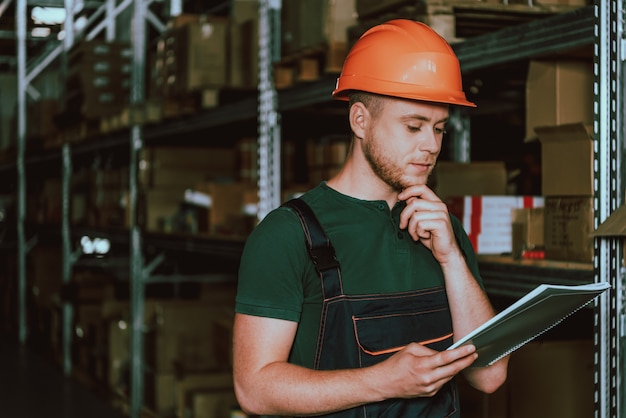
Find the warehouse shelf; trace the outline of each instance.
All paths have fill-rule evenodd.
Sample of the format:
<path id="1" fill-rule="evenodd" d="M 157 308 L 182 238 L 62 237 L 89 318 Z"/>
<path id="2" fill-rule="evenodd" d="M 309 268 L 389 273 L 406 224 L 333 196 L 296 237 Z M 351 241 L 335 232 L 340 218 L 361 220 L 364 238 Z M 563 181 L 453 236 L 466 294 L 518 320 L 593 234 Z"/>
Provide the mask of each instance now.
<path id="1" fill-rule="evenodd" d="M 591 50 L 600 37 L 596 27 L 608 19 L 602 13 L 609 8 L 610 0 L 598 0 L 598 4 L 546 17 L 542 17 L 530 22 L 465 39 L 452 45 L 458 56 L 464 73 L 472 73 L 492 66 L 575 51 L 589 47 L 588 58 L 605 54 L 604 46 Z M 202 142 L 207 145 L 224 140 L 214 133 L 228 126 L 241 127 L 243 121 L 256 129 L 261 111 L 260 99 L 255 92 L 248 97 L 211 109 L 152 125 L 143 125 L 140 132 L 133 127 L 110 134 L 98 135 L 96 140 L 73 143 L 68 150 L 72 159 L 88 158 L 102 153 L 121 150 L 128 155 L 132 142 L 139 138 L 142 146 L 154 144 L 179 144 L 184 141 L 195 143 Z M 564 265 L 556 263 L 518 261 L 507 257 L 480 257 L 479 264 L 486 288 L 490 294 L 514 298 L 521 296 L 542 283 L 567 284 L 580 284 L 592 282 L 607 275 L 592 265 Z M 156 233 L 141 231 L 140 250 L 149 249 L 152 255 L 164 252 L 209 255 L 233 262 L 239 260 L 245 240 L 211 236 Z M 300 84 L 276 92 L 274 104 L 271 99 L 264 104 L 274 108 L 265 108 L 271 116 L 273 111 L 278 112 L 278 131 L 282 122 L 287 127 L 289 114 L 313 110 L 323 116 L 321 106 L 334 107 L 330 94 L 335 84 L 337 74 L 326 74 L 316 81 Z M 104 237 L 115 243 L 134 245 L 132 231 L 127 229 L 92 228 L 70 225 L 69 235 L 72 240 L 82 235 Z M 58 164 L 60 170 L 61 162 L 66 156 L 61 149 L 27 152 L 24 161 L 28 170 L 46 164 Z M 63 225 L 34 226 L 36 233 L 55 235 L 63 232 Z M 16 161 L 0 161 L 0 172 L 4 173 L 21 168 Z M 601 381 L 609 381 L 618 366 L 614 363 L 610 371 L 602 370 Z M 603 398 L 599 417 L 605 417 L 608 410 L 614 410 L 617 406 L 608 406 Z M 74 266 L 97 265 L 98 261 L 91 259 L 82 259 L 75 262 Z M 123 269 L 132 270 L 129 266 L 138 261 L 125 258 L 118 260 Z M 173 277 L 157 274 L 151 276 L 156 282 L 171 281 Z M 204 275 L 195 277 L 198 281 L 225 279 L 221 275 L 208 278 Z M 607 309 L 601 321 L 607 321 L 615 312 L 615 308 Z M 600 101 L 605 100 L 606 90 L 599 91 Z M 58 44 L 48 50 L 59 52 Z M 608 197 L 600 195 L 599 199 L 604 202 Z M 267 194 L 261 193 L 262 200 L 266 200 Z M 13 243 L 3 243 L 2 248 Z M 45 56 L 37 62 L 45 62 Z"/>
<path id="2" fill-rule="evenodd" d="M 481 275 L 488 293 L 492 295 L 518 298 L 532 290 L 537 286 L 541 284 L 578 285 L 592 283 L 594 279 L 593 267 L 592 263 L 579 263 L 544 260 L 517 260 L 509 256 L 495 256 L 478 255 L 478 261 Z"/>
<path id="3" fill-rule="evenodd" d="M 593 23 L 595 19 L 593 5 L 539 19 L 531 22 L 466 39 L 452 45 L 461 63 L 463 72 L 470 72 L 495 65 L 592 45 L 594 41 Z M 252 96 L 211 109 L 204 110 L 177 119 L 167 120 L 157 125 L 145 125 L 143 133 L 144 140 L 148 144 L 152 141 L 182 140 L 180 135 L 191 134 L 241 122 L 254 122 L 258 114 L 258 97 Z M 336 81 L 337 74 L 326 74 L 315 81 L 278 91 L 277 95 L 279 112 L 287 112 L 324 104 L 333 103 L 330 94 Z M 130 140 L 128 131 L 124 130 L 113 134 L 98 135 L 97 140 L 78 142 L 72 145 L 72 154 L 78 156 L 88 153 L 97 153 L 114 147 L 127 146 Z M 32 164 L 61 158 L 61 149 L 37 151 L 26 155 L 25 163 Z M 17 163 L 13 161 L 0 162 L 0 171 L 14 170 Z"/>

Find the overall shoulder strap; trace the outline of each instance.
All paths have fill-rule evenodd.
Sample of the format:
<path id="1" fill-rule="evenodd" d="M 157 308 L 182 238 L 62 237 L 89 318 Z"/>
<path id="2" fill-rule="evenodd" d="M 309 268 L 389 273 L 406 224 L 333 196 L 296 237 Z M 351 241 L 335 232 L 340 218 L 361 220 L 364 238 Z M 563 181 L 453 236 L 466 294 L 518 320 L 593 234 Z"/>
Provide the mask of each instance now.
<path id="1" fill-rule="evenodd" d="M 320 223 L 309 205 L 299 198 L 295 198 L 284 203 L 283 206 L 289 207 L 297 214 L 303 228 L 305 235 L 308 252 L 319 273 L 323 274 L 327 271 L 335 270 L 338 272 L 340 267 L 336 257 L 334 248 Z"/>

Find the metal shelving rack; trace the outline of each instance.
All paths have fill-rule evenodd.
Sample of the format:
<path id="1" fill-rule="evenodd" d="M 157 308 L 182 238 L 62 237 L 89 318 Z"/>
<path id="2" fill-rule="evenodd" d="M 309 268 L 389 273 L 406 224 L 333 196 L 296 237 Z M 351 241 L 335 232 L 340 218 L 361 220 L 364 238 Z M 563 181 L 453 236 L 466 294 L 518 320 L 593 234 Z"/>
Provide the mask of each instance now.
<path id="1" fill-rule="evenodd" d="M 102 150 L 112 146 L 124 145 L 131 155 L 131 177 L 136 169 L 136 155 L 145 140 L 220 126 L 227 123 L 258 118 L 260 163 L 259 182 L 260 204 L 259 219 L 280 203 L 280 125 L 282 112 L 328 101 L 336 77 L 325 77 L 316 82 L 277 93 L 273 85 L 272 64 L 279 56 L 280 0 L 260 0 L 260 81 L 258 98 L 227 105 L 187 119 L 183 122 L 168 123 L 156 128 L 133 125 L 130 135 L 119 134 L 106 137 L 94 145 L 82 144 L 58 153 L 26 157 L 24 148 L 26 119 L 25 96 L 29 84 L 46 65 L 61 54 L 63 47 L 53 44 L 47 55 L 38 58 L 31 71 L 27 72 L 25 50 L 26 0 L 17 0 L 18 88 L 18 150 L 16 163 L 5 163 L 0 170 L 16 170 L 18 175 L 18 230 L 19 336 L 22 343 L 26 338 L 25 303 L 25 260 L 28 249 L 24 229 L 26 164 L 42 159 L 60 159 L 68 176 L 71 171 L 71 155 Z M 595 189 L 594 202 L 596 227 L 624 202 L 626 133 L 624 126 L 624 82 L 623 67 L 624 53 L 623 0 L 596 0 L 595 5 L 469 39 L 453 46 L 460 60 L 464 73 L 494 65 L 584 46 L 593 46 L 595 75 L 594 170 Z M 540 281 L 548 280 L 558 283 L 609 281 L 613 287 L 612 293 L 601 297 L 594 308 L 595 324 L 595 418 L 613 418 L 623 415 L 626 390 L 621 383 L 622 373 L 626 372 L 624 357 L 624 268 L 620 265 L 623 244 L 615 238 L 596 238 L 593 271 L 532 268 L 522 266 L 505 268 L 497 264 L 486 263 L 482 267 L 489 291 L 513 297 L 521 295 Z M 165 246 L 190 245 L 211 253 L 223 252 L 235 257 L 241 252 L 241 244 L 191 238 L 178 241 L 173 238 L 144 236 L 133 220 L 130 232 L 109 232 L 113 237 L 130 240 L 132 316 L 133 339 L 130 348 L 132 355 L 131 418 L 139 416 L 142 403 L 143 382 L 141 361 L 144 284 L 151 268 L 144 266 L 141 249 L 147 238 Z M 135 28 L 133 46 L 136 63 L 133 74 L 133 103 L 141 103 L 143 99 L 142 80 L 145 63 L 142 49 L 145 45 L 145 21 L 155 17 L 146 15 L 146 1 L 128 0 L 114 8 L 110 0 L 92 18 L 97 19 L 133 4 Z M 67 261 L 63 277 L 69 277 L 69 269 L 75 257 L 69 244 L 69 224 L 63 224 L 64 255 Z M 71 7 L 71 0 L 66 0 L 64 4 Z M 66 371 L 72 367 L 67 362 Z"/>

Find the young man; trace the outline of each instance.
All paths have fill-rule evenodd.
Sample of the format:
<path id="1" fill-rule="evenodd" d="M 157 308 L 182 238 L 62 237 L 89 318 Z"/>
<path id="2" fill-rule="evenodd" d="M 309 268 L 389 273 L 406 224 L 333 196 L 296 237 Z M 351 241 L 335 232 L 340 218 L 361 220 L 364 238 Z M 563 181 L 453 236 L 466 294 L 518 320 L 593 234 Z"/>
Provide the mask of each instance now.
<path id="1" fill-rule="evenodd" d="M 462 372 L 473 387 L 490 394 L 506 380 L 507 357 L 486 368 L 471 367 L 477 355 L 472 345 L 446 351 L 447 346 L 495 315 L 480 280 L 475 255 L 459 220 L 450 216 L 446 206 L 426 184 L 441 149 L 449 105 L 473 106 L 463 94 L 459 63 L 448 43 L 425 24 L 407 20 L 394 20 L 368 30 L 353 47 L 345 62 L 332 97 L 349 101 L 349 119 L 353 142 L 344 165 L 338 174 L 300 197 L 311 208 L 334 247 L 339 268 L 331 278 L 318 274 L 308 252 L 303 227 L 293 208 L 281 207 L 270 213 L 256 228 L 247 241 L 241 261 L 234 331 L 234 384 L 241 408 L 255 415 L 286 416 L 329 415 L 335 417 L 460 417 L 455 376 Z"/>

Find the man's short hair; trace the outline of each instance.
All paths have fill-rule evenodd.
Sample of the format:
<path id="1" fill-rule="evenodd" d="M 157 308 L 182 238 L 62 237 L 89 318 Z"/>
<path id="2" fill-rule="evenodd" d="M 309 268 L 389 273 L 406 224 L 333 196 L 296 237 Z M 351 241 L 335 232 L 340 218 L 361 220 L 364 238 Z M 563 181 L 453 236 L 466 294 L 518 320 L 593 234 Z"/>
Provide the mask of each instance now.
<path id="1" fill-rule="evenodd" d="M 360 102 L 363 103 L 370 113 L 374 116 L 377 117 L 382 109 L 384 96 L 377 94 L 361 91 L 355 90 L 348 93 L 349 103 L 350 108 L 354 103 Z"/>

